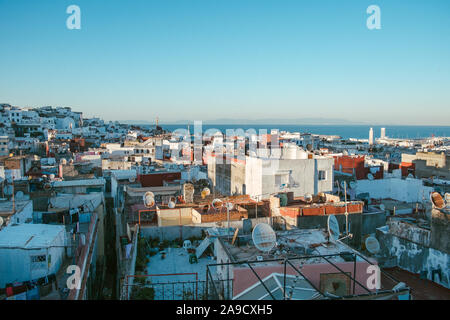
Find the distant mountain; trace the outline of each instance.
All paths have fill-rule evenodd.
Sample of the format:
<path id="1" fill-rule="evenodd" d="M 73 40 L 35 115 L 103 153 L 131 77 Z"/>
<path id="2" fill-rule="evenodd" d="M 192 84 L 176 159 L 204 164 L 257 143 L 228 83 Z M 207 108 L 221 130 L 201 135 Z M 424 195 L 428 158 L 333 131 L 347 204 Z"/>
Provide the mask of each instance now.
<path id="1" fill-rule="evenodd" d="M 250 124 L 259 125 L 300 125 L 298 124 L 307 125 L 347 125 L 366 124 L 363 122 L 357 122 L 344 119 L 325 118 L 314 118 L 292 119 L 233 119 L 221 118 L 223 119 L 207 120 L 203 121 L 203 124 L 213 124 L 230 125 L 241 124 L 252 125 Z M 194 122 L 192 121 L 180 120 L 173 123 L 174 124 L 190 124 Z"/>

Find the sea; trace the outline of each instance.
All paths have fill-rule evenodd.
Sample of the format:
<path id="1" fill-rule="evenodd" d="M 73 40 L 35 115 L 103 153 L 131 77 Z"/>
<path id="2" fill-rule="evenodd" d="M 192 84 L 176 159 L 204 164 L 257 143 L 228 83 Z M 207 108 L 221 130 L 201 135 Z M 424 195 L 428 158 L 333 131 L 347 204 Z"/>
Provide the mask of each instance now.
<path id="1" fill-rule="evenodd" d="M 385 128 L 386 132 L 386 137 L 393 138 L 417 139 L 435 137 L 450 137 L 450 126 L 393 126 L 388 125 L 384 126 L 356 125 L 274 125 L 266 124 L 250 125 L 228 124 L 224 125 L 216 124 L 202 124 L 202 131 L 211 130 L 216 130 L 226 134 L 226 129 L 242 129 L 245 131 L 249 129 L 253 129 L 258 133 L 262 129 L 270 133 L 272 129 L 277 129 L 281 131 L 307 133 L 323 135 L 334 135 L 339 136 L 345 139 L 353 138 L 360 139 L 368 139 L 370 127 L 374 129 L 374 138 L 380 137 L 381 132 L 381 128 Z M 189 125 L 177 124 L 161 124 L 162 128 L 172 132 L 177 129 L 187 129 Z M 190 123 L 189 128 L 191 133 L 194 133 L 194 126 Z M 142 127 L 155 127 L 151 125 L 146 125 Z"/>

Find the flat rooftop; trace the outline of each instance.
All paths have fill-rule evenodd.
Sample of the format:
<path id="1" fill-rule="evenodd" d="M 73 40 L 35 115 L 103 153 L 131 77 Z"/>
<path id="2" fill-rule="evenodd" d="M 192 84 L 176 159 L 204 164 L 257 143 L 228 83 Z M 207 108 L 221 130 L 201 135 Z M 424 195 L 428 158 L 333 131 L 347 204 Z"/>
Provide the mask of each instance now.
<path id="1" fill-rule="evenodd" d="M 326 231 L 321 229 L 296 229 L 287 231 L 276 232 L 277 246 L 268 253 L 262 252 L 255 247 L 251 241 L 241 246 L 232 245 L 225 241 L 223 241 L 234 261 L 257 261 L 257 257 L 260 256 L 265 260 L 291 258 L 300 256 L 321 255 L 331 255 L 352 251 L 349 247 L 342 243 L 336 243 L 328 242 L 328 236 Z M 306 263 L 324 263 L 325 260 L 318 258 L 310 258 Z M 341 256 L 330 257 L 330 259 L 337 262 L 346 262 Z M 268 262 L 265 264 L 273 264 L 273 262 Z"/>
<path id="2" fill-rule="evenodd" d="M 60 234 L 65 232 L 65 227 L 61 225 L 33 224 L 24 224 L 16 225 L 12 224 L 0 231 L 0 248 L 16 248 L 37 249 L 49 247 Z"/>
<path id="3" fill-rule="evenodd" d="M 211 257 L 203 255 L 202 257 L 198 258 L 198 263 L 193 264 L 189 263 L 189 255 L 184 248 L 169 248 L 171 247 L 163 249 L 166 255 L 163 260 L 161 252 L 160 252 L 155 255 L 150 257 L 150 261 L 147 265 L 147 274 L 152 275 L 161 275 L 159 276 L 150 276 L 152 284 L 156 284 L 159 283 L 159 285 L 152 285 L 155 290 L 155 300 L 172 299 L 179 300 L 183 300 L 183 291 L 178 284 L 175 288 L 170 284 L 177 282 L 186 282 L 185 286 L 188 288 L 191 284 L 187 283 L 197 279 L 200 281 L 206 281 L 206 265 L 216 263 Z M 212 271 L 215 275 L 215 267 L 212 267 Z M 197 291 L 200 293 L 203 286 Z"/>

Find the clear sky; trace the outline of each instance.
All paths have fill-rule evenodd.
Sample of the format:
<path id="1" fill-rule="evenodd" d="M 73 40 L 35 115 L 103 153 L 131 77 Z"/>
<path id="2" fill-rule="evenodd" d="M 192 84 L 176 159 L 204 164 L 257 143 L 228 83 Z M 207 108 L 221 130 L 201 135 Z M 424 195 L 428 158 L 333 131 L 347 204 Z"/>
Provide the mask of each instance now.
<path id="1" fill-rule="evenodd" d="M 440 0 L 170 0 L 0 0 L 0 102 L 26 107 L 51 106 L 68 106 L 89 116 L 98 116 L 108 120 L 153 120 L 158 116 L 162 122 L 181 120 L 205 120 L 221 118 L 267 119 L 274 118 L 295 119 L 307 117 L 339 118 L 388 124 L 450 125 L 450 0 Z M 76 3 L 81 9 L 81 30 L 67 30 L 66 25 L 66 7 Z M 370 30 L 366 27 L 367 7 L 373 3 L 381 8 L 381 30 Z"/>

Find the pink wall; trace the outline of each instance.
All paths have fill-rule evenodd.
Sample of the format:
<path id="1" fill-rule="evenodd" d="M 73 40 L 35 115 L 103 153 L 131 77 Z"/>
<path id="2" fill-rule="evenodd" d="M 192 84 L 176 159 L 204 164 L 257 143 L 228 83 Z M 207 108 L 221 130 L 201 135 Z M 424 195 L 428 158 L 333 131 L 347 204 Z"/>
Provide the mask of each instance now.
<path id="1" fill-rule="evenodd" d="M 293 262 L 296 266 L 314 286 L 320 289 L 320 274 L 325 273 L 339 273 L 341 272 L 332 265 L 327 263 L 319 264 L 310 264 L 304 265 L 300 270 L 295 262 Z M 234 275 L 233 288 L 233 296 L 235 296 L 254 284 L 259 281 L 250 268 L 240 267 L 235 267 L 233 270 Z M 252 266 L 260 278 L 263 279 L 273 273 L 284 274 L 284 264 L 278 265 L 258 267 L 255 263 Z M 366 262 L 356 262 L 356 280 L 366 286 L 366 282 L 370 274 L 366 274 L 369 264 Z M 342 270 L 350 273 L 353 278 L 354 262 L 342 262 L 340 263 L 334 263 Z M 358 284 L 355 285 L 356 294 L 363 294 L 368 292 Z M 298 274 L 293 268 L 287 265 L 287 274 L 294 275 Z M 351 283 L 351 288 L 353 288 L 353 279 Z"/>

